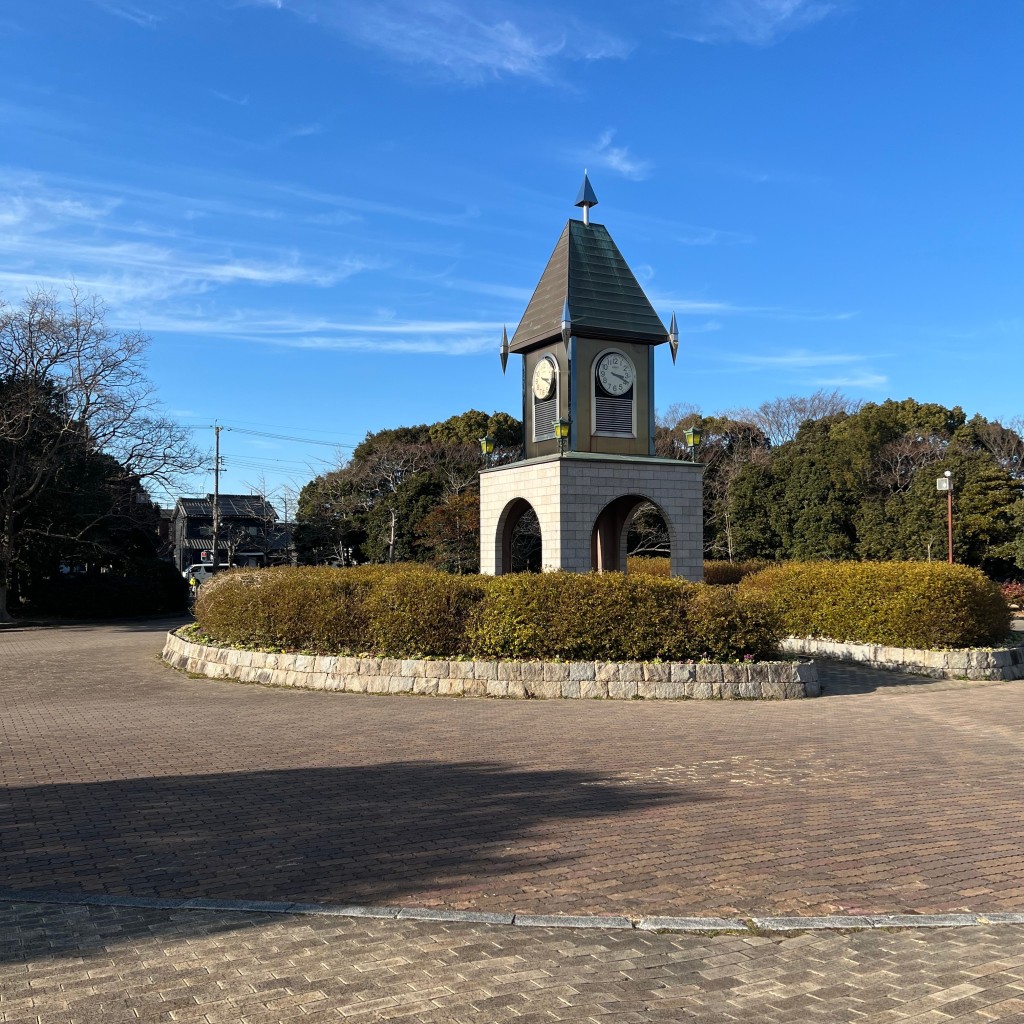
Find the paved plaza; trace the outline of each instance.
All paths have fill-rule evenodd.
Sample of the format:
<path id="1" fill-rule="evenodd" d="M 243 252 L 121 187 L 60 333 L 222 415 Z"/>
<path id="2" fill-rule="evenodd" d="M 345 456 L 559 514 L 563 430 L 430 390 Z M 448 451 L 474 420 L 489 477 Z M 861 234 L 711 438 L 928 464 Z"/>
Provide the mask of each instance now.
<path id="1" fill-rule="evenodd" d="M 138 623 L 0 632 L 0 886 L 121 897 L 197 898 L 379 905 L 527 914 L 723 916 L 1024 913 L 1023 683 L 934 682 L 852 668 L 824 670 L 825 697 L 789 702 L 544 702 L 300 692 L 189 678 L 158 661 L 166 624 Z M 971 928 L 706 935 L 563 929 L 13 902 L 0 899 L 0 1022 L 22 1021 L 359 1019 L 427 1021 L 548 1020 L 1024 1020 L 1024 926 L 984 924 Z"/>

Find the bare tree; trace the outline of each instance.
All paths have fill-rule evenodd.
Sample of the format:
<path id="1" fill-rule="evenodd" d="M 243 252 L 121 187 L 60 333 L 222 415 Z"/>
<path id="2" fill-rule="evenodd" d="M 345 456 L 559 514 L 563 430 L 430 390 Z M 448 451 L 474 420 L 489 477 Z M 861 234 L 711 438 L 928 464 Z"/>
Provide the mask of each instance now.
<path id="1" fill-rule="evenodd" d="M 830 392 L 820 389 L 808 396 L 792 396 L 765 401 L 756 409 L 744 408 L 728 414 L 731 418 L 748 422 L 757 427 L 768 439 L 772 447 L 777 447 L 794 439 L 803 423 L 842 414 L 851 415 L 858 411 L 862 403 L 849 398 L 836 389 Z"/>
<path id="2" fill-rule="evenodd" d="M 890 493 L 906 493 L 912 487 L 916 474 L 920 469 L 942 461 L 948 448 L 948 440 L 936 435 L 923 435 L 910 432 L 885 444 L 879 451 L 876 464 L 876 475 L 878 480 Z"/>
<path id="3" fill-rule="evenodd" d="M 993 456 L 1001 467 L 1018 481 L 1024 479 L 1024 416 L 1018 416 L 1011 419 L 1004 425 L 997 421 L 986 423 L 979 431 L 979 441 Z"/>
<path id="4" fill-rule="evenodd" d="M 70 457 L 83 452 L 104 453 L 116 460 L 126 477 L 171 487 L 180 475 L 196 469 L 202 460 L 187 431 L 157 412 L 153 387 L 143 373 L 142 358 L 149 339 L 139 332 L 117 332 L 105 324 L 106 309 L 97 297 L 84 298 L 73 286 L 63 306 L 54 291 L 31 291 L 19 308 L 0 303 L 0 464 L 0 620 L 9 621 L 7 598 L 13 562 L 20 544 L 19 523 L 46 488 L 59 478 Z"/>

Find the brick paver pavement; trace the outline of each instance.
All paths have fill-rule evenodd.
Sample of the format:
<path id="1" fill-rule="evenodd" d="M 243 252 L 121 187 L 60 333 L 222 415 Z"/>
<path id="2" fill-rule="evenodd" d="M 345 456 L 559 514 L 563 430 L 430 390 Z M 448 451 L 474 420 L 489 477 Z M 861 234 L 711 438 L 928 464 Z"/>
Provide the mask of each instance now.
<path id="1" fill-rule="evenodd" d="M 157 661 L 163 634 L 151 624 L 0 631 L 0 885 L 121 894 L 418 905 L 549 913 L 692 914 L 782 914 L 1024 910 L 1024 827 L 1022 795 L 1024 684 L 931 683 L 850 669 L 834 670 L 825 698 L 787 702 L 557 702 L 374 696 L 290 691 L 188 678 Z"/>
<path id="2" fill-rule="evenodd" d="M 556 1021 L 661 1022 L 863 1022 L 867 1024 L 1024 1021 L 1024 926 L 759 936 L 750 934 L 672 935 L 624 931 L 563 930 L 291 916 L 281 917 L 189 911 L 178 912 L 0 903 L 0 1020 L 10 1024 L 118 1024 L 122 1022 L 190 1022 L 247 1024 L 405 1021 L 411 1024 L 551 1023 Z"/>

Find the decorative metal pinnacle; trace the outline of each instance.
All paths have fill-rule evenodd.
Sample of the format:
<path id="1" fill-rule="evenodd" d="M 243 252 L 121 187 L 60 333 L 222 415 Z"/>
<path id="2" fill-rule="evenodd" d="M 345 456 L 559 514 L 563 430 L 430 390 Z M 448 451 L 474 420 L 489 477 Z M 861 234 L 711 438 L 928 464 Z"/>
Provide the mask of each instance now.
<path id="1" fill-rule="evenodd" d="M 589 208 L 598 204 L 598 200 L 589 180 L 587 172 L 585 169 L 584 178 L 575 205 L 583 208 L 583 221 L 585 225 L 589 225 Z"/>
<path id="2" fill-rule="evenodd" d="M 562 318 L 560 327 L 563 344 L 567 350 L 571 334 L 571 316 L 568 301 L 568 297 L 566 296 L 563 308 Z"/>
<path id="3" fill-rule="evenodd" d="M 509 355 L 509 342 L 507 334 L 507 327 L 503 324 L 503 333 L 500 351 L 500 356 L 503 375 L 505 374 Z"/>
<path id="4" fill-rule="evenodd" d="M 668 336 L 673 364 L 676 362 L 679 341 L 679 337 L 676 316 L 673 310 Z"/>

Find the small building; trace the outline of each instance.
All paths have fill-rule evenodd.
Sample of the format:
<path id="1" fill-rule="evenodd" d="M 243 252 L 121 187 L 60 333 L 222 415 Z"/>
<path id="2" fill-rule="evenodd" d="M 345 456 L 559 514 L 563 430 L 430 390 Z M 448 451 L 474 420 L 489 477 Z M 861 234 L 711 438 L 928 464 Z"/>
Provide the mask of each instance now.
<path id="1" fill-rule="evenodd" d="M 217 503 L 219 514 L 218 563 L 225 566 L 259 566 L 290 563 L 292 549 L 290 524 L 279 522 L 273 506 L 261 495 L 242 495 L 220 494 Z M 171 519 L 171 532 L 175 566 L 184 573 L 190 564 L 213 561 L 213 494 L 200 498 L 181 497 L 177 500 Z"/>

